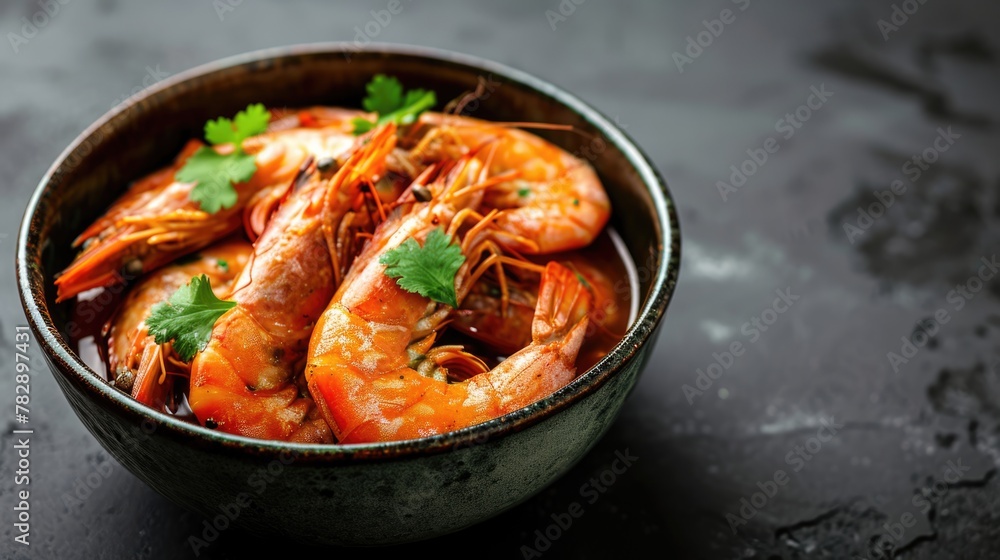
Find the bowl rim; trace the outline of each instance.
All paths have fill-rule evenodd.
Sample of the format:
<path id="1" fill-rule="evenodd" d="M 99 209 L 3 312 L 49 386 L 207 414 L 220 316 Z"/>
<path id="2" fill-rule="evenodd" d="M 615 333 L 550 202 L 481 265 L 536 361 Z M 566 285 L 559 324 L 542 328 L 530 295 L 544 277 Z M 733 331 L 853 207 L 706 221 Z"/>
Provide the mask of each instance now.
<path id="1" fill-rule="evenodd" d="M 620 365 L 633 358 L 644 344 L 651 343 L 675 289 L 680 265 L 680 230 L 674 201 L 663 179 L 642 150 L 607 117 L 567 91 L 523 71 L 479 57 L 429 47 L 375 42 L 360 46 L 350 42 L 320 42 L 268 48 L 219 59 L 170 76 L 108 111 L 78 135 L 44 174 L 30 198 L 19 229 L 15 262 L 19 295 L 31 329 L 50 362 L 73 386 L 82 387 L 83 398 L 96 399 L 101 404 L 114 407 L 119 415 L 136 420 L 137 425 L 153 420 L 155 432 L 215 450 L 233 451 L 267 459 L 292 454 L 297 461 L 335 463 L 378 461 L 428 455 L 480 444 L 532 427 L 596 391 L 620 371 Z M 255 439 L 212 430 L 146 407 L 108 384 L 78 357 L 53 323 L 45 298 L 44 284 L 32 282 L 29 270 L 29 247 L 38 247 L 38 228 L 33 228 L 39 207 L 51 181 L 70 156 L 100 128 L 142 100 L 163 93 L 190 80 L 232 68 L 297 56 L 362 55 L 420 58 L 464 66 L 482 73 L 489 73 L 562 104 L 603 133 L 633 167 L 648 190 L 660 230 L 658 260 L 651 281 L 651 292 L 622 339 L 597 363 L 552 394 L 528 406 L 483 423 L 447 433 L 410 440 L 356 444 L 307 444 Z"/>

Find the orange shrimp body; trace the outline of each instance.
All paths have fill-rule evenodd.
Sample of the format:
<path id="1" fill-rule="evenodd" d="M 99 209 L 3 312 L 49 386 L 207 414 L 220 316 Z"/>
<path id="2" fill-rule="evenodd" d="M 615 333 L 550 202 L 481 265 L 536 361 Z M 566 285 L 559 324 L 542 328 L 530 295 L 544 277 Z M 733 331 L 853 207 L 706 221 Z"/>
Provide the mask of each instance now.
<path id="1" fill-rule="evenodd" d="M 73 246 L 85 248 L 56 279 L 57 301 L 64 301 L 92 288 L 109 286 L 126 281 L 153 270 L 187 253 L 204 247 L 238 229 L 243 221 L 244 209 L 266 199 L 267 191 L 283 189 L 292 179 L 308 155 L 340 157 L 354 144 L 355 138 L 350 131 L 350 119 L 361 113 L 347 110 L 326 110 L 313 117 L 307 112 L 277 121 L 269 132 L 247 139 L 243 145 L 245 151 L 255 156 L 257 171 L 247 183 L 236 185 L 238 199 L 235 205 L 212 214 L 201 211 L 198 204 L 189 199 L 194 184 L 174 181 L 174 176 L 203 144 L 197 140 L 188 143 L 173 164 L 138 181 L 110 207 L 108 211 L 77 237 Z M 296 126 L 298 122 L 305 122 L 318 128 Z M 225 145 L 220 151 L 232 148 Z"/>
<path id="2" fill-rule="evenodd" d="M 484 207 L 503 209 L 495 224 L 506 234 L 498 237 L 508 246 L 526 254 L 545 254 L 584 247 L 592 242 L 608 221 L 611 210 L 610 201 L 596 173 L 589 164 L 536 135 L 513 127 L 466 117 L 436 113 L 424 113 L 416 126 L 417 130 L 430 129 L 412 151 L 413 157 L 434 160 L 456 157 L 471 151 L 482 161 L 488 164 L 486 171 L 493 176 L 511 175 L 511 179 L 491 187 L 484 195 Z"/>
<path id="3" fill-rule="evenodd" d="M 542 398 L 567 383 L 575 374 L 575 360 L 586 329 L 590 296 L 571 270 L 552 262 L 545 268 L 533 322 L 531 343 L 494 368 L 457 383 L 425 376 L 413 368 L 408 350 L 411 344 L 424 347 L 426 323 L 440 322 L 441 308 L 425 297 L 404 290 L 385 274 L 385 266 L 379 262 L 380 256 L 411 238 L 421 241 L 439 225 L 449 225 L 458 213 L 450 203 L 433 201 L 418 206 L 410 213 L 382 223 L 354 265 L 316 325 L 309 347 L 305 376 L 309 390 L 339 442 L 346 443 L 398 440 L 433 435 L 487 421 Z M 477 264 L 470 258 L 460 267 L 456 280 L 459 299 L 468 292 L 470 271 Z M 475 255 L 475 248 L 466 248 L 465 255 Z"/>
<path id="4" fill-rule="evenodd" d="M 395 127 L 386 127 L 373 134 L 368 143 L 356 150 L 331 180 L 316 177 L 290 193 L 255 244 L 253 259 L 237 280 L 232 299 L 238 304 L 215 323 L 209 345 L 192 362 L 189 405 L 203 426 L 254 438 L 320 442 L 331 439 L 323 419 L 312 417 L 313 401 L 296 386 L 295 377 L 302 364 L 314 323 L 331 298 L 337 285 L 333 236 L 359 196 L 361 183 L 374 181 L 383 170 L 384 157 L 395 145 Z"/>
<path id="5" fill-rule="evenodd" d="M 190 281 L 193 276 L 206 275 L 216 295 L 222 297 L 228 295 L 232 282 L 245 265 L 252 250 L 251 245 L 242 239 L 236 238 L 220 242 L 205 249 L 186 262 L 168 265 L 147 276 L 132 289 L 108 326 L 108 361 L 118 386 L 131 392 L 132 398 L 161 411 L 168 399 L 174 374 L 187 375 L 187 366 L 173 357 L 169 345 L 162 346 L 155 343 L 153 336 L 149 335 L 145 323 L 154 305 L 166 300 L 176 290 Z"/>

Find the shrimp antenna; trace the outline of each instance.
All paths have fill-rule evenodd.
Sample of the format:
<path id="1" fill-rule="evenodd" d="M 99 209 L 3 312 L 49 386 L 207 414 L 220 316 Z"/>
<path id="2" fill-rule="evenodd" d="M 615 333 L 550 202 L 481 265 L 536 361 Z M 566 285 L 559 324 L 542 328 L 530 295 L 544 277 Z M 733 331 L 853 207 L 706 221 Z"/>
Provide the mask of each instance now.
<path id="1" fill-rule="evenodd" d="M 495 274 L 501 293 L 501 313 L 506 316 L 509 305 L 509 293 L 506 272 L 502 265 L 508 265 L 541 273 L 545 268 L 521 257 L 513 258 L 505 255 L 499 245 L 489 238 L 484 238 L 494 226 L 493 222 L 502 214 L 497 208 L 482 216 L 470 209 L 463 209 L 453 219 L 449 232 L 453 235 L 465 219 L 471 217 L 479 220 L 466 233 L 460 245 L 464 254 L 476 253 L 476 257 L 469 262 L 477 262 L 484 253 L 490 253 L 488 257 L 477 264 L 459 288 L 458 299 L 460 303 L 482 275 L 492 267 L 495 269 Z"/>
<path id="2" fill-rule="evenodd" d="M 589 141 L 592 141 L 599 136 L 582 131 L 572 125 L 563 125 L 551 123 L 525 122 L 507 121 L 509 122 L 490 122 L 490 124 L 506 128 L 513 128 L 545 130 L 571 132 Z"/>
<path id="3" fill-rule="evenodd" d="M 370 194 L 374 202 L 379 215 L 379 223 L 386 221 L 386 214 L 380 197 L 377 192 L 375 185 L 369 181 L 366 181 L 362 186 L 363 191 L 365 191 Z"/>
<path id="4" fill-rule="evenodd" d="M 460 188 L 455 188 L 458 183 L 457 177 L 444 191 L 444 200 L 447 201 L 479 191 L 516 178 L 519 173 L 515 170 L 510 170 L 487 179 L 488 171 L 499 146 L 497 137 L 493 139 L 486 141 L 472 149 L 462 159 L 463 165 L 462 172 L 466 171 L 480 151 L 492 146 L 480 170 L 475 182 Z"/>
<path id="5" fill-rule="evenodd" d="M 474 91 L 465 93 L 449 102 L 444 108 L 443 113 L 448 114 L 460 115 L 464 110 L 467 105 L 473 101 L 483 98 L 486 93 L 486 80 L 483 76 L 478 76 L 478 82 Z"/>

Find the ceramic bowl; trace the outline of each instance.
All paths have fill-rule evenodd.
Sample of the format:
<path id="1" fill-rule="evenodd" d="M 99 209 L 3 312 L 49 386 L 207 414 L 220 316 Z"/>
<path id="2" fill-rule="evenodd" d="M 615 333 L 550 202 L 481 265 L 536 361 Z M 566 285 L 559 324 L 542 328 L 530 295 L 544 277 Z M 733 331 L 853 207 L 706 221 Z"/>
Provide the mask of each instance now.
<path id="1" fill-rule="evenodd" d="M 165 497 L 204 516 L 217 528 L 234 526 L 319 544 L 368 545 L 399 543 L 445 534 L 482 521 L 529 498 L 565 472 L 589 450 L 613 422 L 651 353 L 657 330 L 675 286 L 679 264 L 679 230 L 673 203 L 664 183 L 646 157 L 618 127 L 579 99 L 543 80 L 499 64 L 454 53 L 412 47 L 381 45 L 360 49 L 348 44 L 313 44 L 257 52 L 212 63 L 162 81 L 97 120 L 62 153 L 42 179 L 28 205 L 20 230 L 16 260 L 18 288 L 28 320 L 57 382 L 80 420 L 118 461 Z M 434 437 L 399 442 L 356 445 L 300 445 L 250 439 L 213 431 L 142 406 L 110 385 L 86 365 L 69 342 L 70 305 L 55 303 L 53 278 L 74 256 L 70 244 L 133 180 L 169 162 L 189 138 L 200 137 L 205 120 L 238 111 L 250 103 L 290 107 L 318 104 L 358 106 L 370 77 L 379 72 L 396 76 L 407 86 L 435 89 L 439 100 L 450 100 L 485 83 L 484 95 L 464 110 L 484 119 L 569 124 L 584 134 L 536 131 L 562 147 L 591 160 L 614 203 L 613 224 L 638 268 L 638 313 L 621 342 L 599 363 L 547 398 L 490 422 Z"/>

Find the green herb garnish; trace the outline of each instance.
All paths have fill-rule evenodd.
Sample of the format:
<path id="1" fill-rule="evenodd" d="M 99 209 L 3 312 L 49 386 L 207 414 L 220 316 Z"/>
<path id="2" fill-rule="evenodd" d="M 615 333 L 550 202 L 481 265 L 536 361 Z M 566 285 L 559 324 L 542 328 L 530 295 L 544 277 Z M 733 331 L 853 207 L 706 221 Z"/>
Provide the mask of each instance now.
<path id="1" fill-rule="evenodd" d="M 404 93 L 402 85 L 396 78 L 378 74 L 366 86 L 367 95 L 363 100 L 363 108 L 378 115 L 376 122 L 359 117 L 352 120 L 355 134 L 361 134 L 388 122 L 394 122 L 399 125 L 405 125 L 412 124 L 420 113 L 433 107 L 436 102 L 436 98 L 433 91 L 418 89 L 411 90 Z"/>
<path id="2" fill-rule="evenodd" d="M 256 170 L 255 158 L 243 151 L 242 144 L 245 139 L 266 131 L 270 115 L 262 104 L 253 104 L 238 113 L 233 120 L 223 117 L 208 121 L 205 126 L 205 139 L 213 145 L 233 144 L 233 151 L 225 156 L 212 147 L 204 146 L 194 153 L 176 175 L 178 181 L 196 183 L 189 196 L 192 201 L 198 202 L 202 210 L 212 214 L 223 208 L 230 208 L 236 204 L 239 196 L 232 185 L 250 180 Z"/>
<path id="3" fill-rule="evenodd" d="M 380 263 L 387 265 L 385 273 L 388 277 L 397 279 L 397 284 L 405 290 L 454 307 L 458 306 L 454 280 L 457 272 L 466 259 L 459 245 L 451 243 L 450 237 L 439 227 L 428 234 L 422 248 L 413 238 L 408 239 L 398 247 L 387 252 L 380 258 Z"/>
<path id="4" fill-rule="evenodd" d="M 173 348 L 184 362 L 190 361 L 196 353 L 204 349 L 209 342 L 214 324 L 225 312 L 236 306 L 236 302 L 219 300 L 212 291 L 207 274 L 199 277 L 193 277 L 189 283 L 175 291 L 167 301 L 154 305 L 150 315 L 146 320 L 149 333 L 153 335 L 156 343 L 161 344 L 174 340 Z"/>

